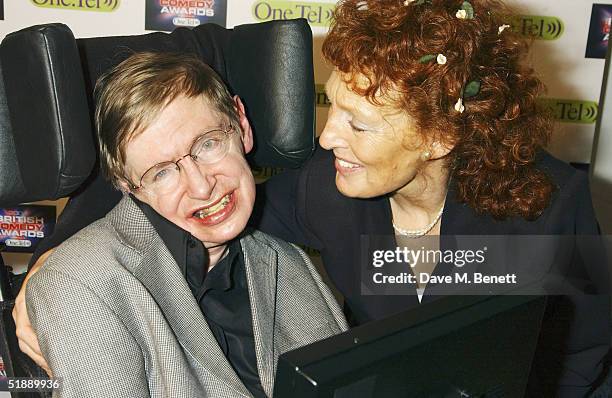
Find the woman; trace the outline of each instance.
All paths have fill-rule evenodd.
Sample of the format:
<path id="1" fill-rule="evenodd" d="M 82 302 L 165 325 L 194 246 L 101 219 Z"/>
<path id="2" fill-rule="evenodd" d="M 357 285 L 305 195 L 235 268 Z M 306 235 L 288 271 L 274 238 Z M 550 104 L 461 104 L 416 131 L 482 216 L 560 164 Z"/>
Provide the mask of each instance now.
<path id="1" fill-rule="evenodd" d="M 323 55 L 335 68 L 326 86 L 331 105 L 329 117 L 313 158 L 299 170 L 290 171 L 269 180 L 258 193 L 260 214 L 254 220 L 260 230 L 319 249 L 331 280 L 345 298 L 345 308 L 356 325 L 419 305 L 420 295 L 389 296 L 361 294 L 359 263 L 362 236 L 415 237 L 445 235 L 531 235 L 598 234 L 598 229 L 591 203 L 587 177 L 543 151 L 553 128 L 549 117 L 536 106 L 536 99 L 543 91 L 543 85 L 523 62 L 528 49 L 525 41 L 508 29 L 506 9 L 496 0 L 391 0 L 361 1 L 349 0 L 338 3 L 333 24 L 323 46 Z M 603 371 L 603 361 L 609 346 L 609 310 L 606 297 L 602 300 L 576 300 L 561 308 L 572 308 L 573 316 L 569 341 L 553 341 L 543 331 L 542 348 L 547 344 L 556 352 L 568 347 L 568 354 L 561 359 L 539 354 L 540 365 L 532 375 L 531 390 L 539 396 L 581 396 L 595 388 Z M 549 330 L 567 327 L 559 316 L 560 310 L 550 307 Z M 425 291 L 424 302 L 432 299 Z M 428 273 L 439 271 L 423 268 Z"/>
<path id="2" fill-rule="evenodd" d="M 337 6 L 334 23 L 323 45 L 323 55 L 335 68 L 326 86 L 331 105 L 328 119 L 319 141 L 321 147 L 303 168 L 270 179 L 257 198 L 266 200 L 259 228 L 320 250 L 329 277 L 345 297 L 345 306 L 354 324 L 361 324 L 420 304 L 418 295 L 406 296 L 363 295 L 360 274 L 362 236 L 485 235 L 549 235 L 598 234 L 598 228 L 591 202 L 586 176 L 542 151 L 553 129 L 549 117 L 536 106 L 536 99 L 543 91 L 543 85 L 523 62 L 528 48 L 525 41 L 508 29 L 504 6 L 494 1 L 344 1 Z M 575 297 L 571 302 L 549 307 L 540 346 L 556 351 L 571 350 L 572 354 L 559 359 L 540 352 L 530 389 L 541 396 L 582 396 L 597 384 L 609 346 L 609 309 L 607 296 Z M 571 312 L 572 326 L 563 323 L 563 314 Z M 587 269 L 601 264 L 585 264 L 587 275 L 599 272 Z M 569 335 L 559 336 L 558 330 L 569 330 Z"/>

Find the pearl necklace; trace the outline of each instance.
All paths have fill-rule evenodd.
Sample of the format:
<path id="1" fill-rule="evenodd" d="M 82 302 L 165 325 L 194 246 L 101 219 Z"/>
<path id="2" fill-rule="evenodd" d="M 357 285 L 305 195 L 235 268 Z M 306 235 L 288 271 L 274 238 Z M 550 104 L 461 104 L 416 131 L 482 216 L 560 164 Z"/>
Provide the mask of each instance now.
<path id="1" fill-rule="evenodd" d="M 437 215 L 431 223 L 421 229 L 411 230 L 404 229 L 399 227 L 395 225 L 394 220 L 392 220 L 392 224 L 395 231 L 401 235 L 411 238 L 416 238 L 421 237 L 425 235 L 430 232 L 440 219 L 442 215 L 444 207 L 444 203 L 439 211 Z"/>

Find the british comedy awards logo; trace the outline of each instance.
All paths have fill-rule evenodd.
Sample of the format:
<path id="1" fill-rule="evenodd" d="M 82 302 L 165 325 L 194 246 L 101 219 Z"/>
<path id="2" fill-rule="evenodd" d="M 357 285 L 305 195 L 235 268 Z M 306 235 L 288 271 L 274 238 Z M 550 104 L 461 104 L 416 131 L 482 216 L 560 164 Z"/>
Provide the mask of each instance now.
<path id="1" fill-rule="evenodd" d="M 111 12 L 116 10 L 120 4 L 120 0 L 31 0 L 32 4 L 38 7 L 49 8 L 53 8 L 73 10 L 88 11 Z"/>
<path id="2" fill-rule="evenodd" d="M 301 18 L 305 18 L 311 26 L 329 26 L 332 17 L 335 4 L 331 3 L 322 3 L 291 1 L 265 0 L 253 2 L 252 12 L 256 20 L 261 22 L 273 20 L 284 20 Z"/>
<path id="3" fill-rule="evenodd" d="M 145 27 L 146 30 L 166 31 L 171 31 L 178 27 L 185 27 L 192 28 L 205 23 L 213 23 L 225 27 L 226 25 L 227 4 L 226 0 L 147 0 L 146 6 Z"/>
<path id="4" fill-rule="evenodd" d="M 51 234 L 55 226 L 56 214 L 56 210 L 55 206 L 34 205 L 25 205 L 12 208 L 4 208 L 0 209 L 0 245 L 4 244 L 7 251 L 20 252 L 33 252 L 39 242 L 47 236 Z"/>
<path id="5" fill-rule="evenodd" d="M 605 58 L 609 40 L 612 23 L 612 5 L 608 4 L 593 4 L 586 48 L 585 57 L 590 58 Z"/>

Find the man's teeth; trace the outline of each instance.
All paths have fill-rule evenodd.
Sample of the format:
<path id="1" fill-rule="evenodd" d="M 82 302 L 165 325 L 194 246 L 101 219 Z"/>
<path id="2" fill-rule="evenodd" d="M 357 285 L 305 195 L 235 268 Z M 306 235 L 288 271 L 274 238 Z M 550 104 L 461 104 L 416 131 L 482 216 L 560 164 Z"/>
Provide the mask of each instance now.
<path id="1" fill-rule="evenodd" d="M 207 208 L 203 209 L 200 210 L 195 213 L 194 214 L 195 217 L 203 218 L 211 214 L 213 214 L 221 210 L 230 203 L 230 194 L 229 194 L 224 197 L 216 204 Z"/>
<path id="2" fill-rule="evenodd" d="M 359 165 L 352 163 L 347 162 L 338 158 L 337 157 L 338 163 L 339 163 L 341 167 L 350 168 L 358 168 L 359 166 Z"/>

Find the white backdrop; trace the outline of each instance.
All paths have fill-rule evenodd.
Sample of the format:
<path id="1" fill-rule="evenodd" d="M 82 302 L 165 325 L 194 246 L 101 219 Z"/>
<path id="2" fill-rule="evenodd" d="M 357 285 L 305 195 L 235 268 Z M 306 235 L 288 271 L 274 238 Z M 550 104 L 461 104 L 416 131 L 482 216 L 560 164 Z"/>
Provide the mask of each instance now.
<path id="1" fill-rule="evenodd" d="M 601 87 L 604 59 L 585 58 L 593 1 L 581 0 L 507 0 L 524 17 L 513 24 L 513 29 L 532 28 L 532 33 L 539 33 L 533 42 L 531 61 L 538 74 L 548 87 L 548 103 L 556 109 L 558 123 L 549 150 L 566 161 L 588 163 L 591 158 L 591 150 L 595 126 L 596 109 Z M 321 130 L 328 113 L 322 88 L 331 70 L 321 61 L 320 51 L 323 38 L 326 33 L 330 14 L 335 4 L 335 0 L 301 1 L 273 0 L 165 0 L 4 0 L 4 20 L 0 20 L 0 39 L 10 32 L 35 24 L 58 22 L 68 25 L 77 37 L 144 34 L 148 32 L 145 28 L 146 5 L 152 2 L 183 2 L 187 4 L 216 3 L 216 7 L 226 6 L 226 27 L 275 19 L 305 17 L 310 21 L 314 37 L 313 55 L 318 96 L 317 115 L 317 135 Z M 612 1 L 602 1 L 609 7 L 612 13 Z M 612 148 L 603 148 L 605 152 L 612 156 Z"/>
<path id="2" fill-rule="evenodd" d="M 567 161 L 588 163 L 590 159 L 595 119 L 591 109 L 599 99 L 604 61 L 599 59 L 584 58 L 593 1 L 579 0 L 507 0 L 523 15 L 535 16 L 525 19 L 525 26 L 539 26 L 542 17 L 550 17 L 544 21 L 547 25 L 552 21 L 563 26 L 563 32 L 554 40 L 534 40 L 532 55 L 533 66 L 548 87 L 548 97 L 553 98 L 559 114 L 563 111 L 565 118 L 560 120 L 549 149 L 558 156 Z M 145 0 L 5 0 L 4 20 L 0 22 L 0 39 L 8 33 L 33 24 L 60 22 L 67 24 L 73 31 L 76 37 L 141 34 L 145 32 Z M 305 17 L 311 21 L 314 37 L 315 80 L 320 90 L 330 71 L 320 59 L 320 47 L 327 28 L 328 16 L 335 2 L 331 0 L 305 1 L 270 0 L 227 0 L 227 27 L 273 19 Z M 321 103 L 317 110 L 317 134 L 321 131 L 326 115 L 326 107 Z M 581 100 L 583 103 L 583 122 L 579 123 L 568 121 L 568 117 L 576 116 Z M 103 8 L 105 3 L 115 8 L 105 12 L 96 11 L 96 4 Z M 79 4 L 83 7 L 70 7 L 56 8 L 64 4 Z M 600 3 L 612 5 L 609 1 Z M 188 0 L 193 4 L 196 0 Z"/>

